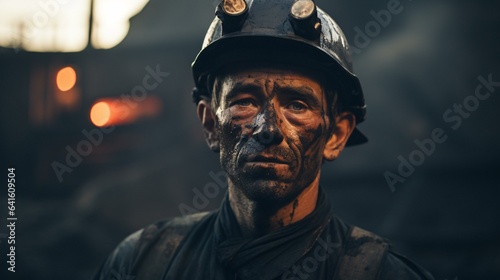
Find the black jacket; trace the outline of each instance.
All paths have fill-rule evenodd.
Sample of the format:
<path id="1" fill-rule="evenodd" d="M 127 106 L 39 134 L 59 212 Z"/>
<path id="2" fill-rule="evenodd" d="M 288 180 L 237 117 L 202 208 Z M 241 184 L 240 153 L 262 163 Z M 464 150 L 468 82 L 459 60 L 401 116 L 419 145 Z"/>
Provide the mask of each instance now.
<path id="1" fill-rule="evenodd" d="M 405 257 L 393 251 L 388 242 L 374 234 L 346 224 L 332 213 L 329 199 L 321 192 L 316 210 L 304 219 L 277 231 L 257 239 L 245 239 L 240 237 L 236 220 L 226 200 L 217 212 L 196 214 L 162 221 L 149 226 L 131 235 L 120 244 L 102 265 L 93 280 L 187 279 L 191 280 L 200 279 L 270 279 L 336 279 L 346 280 L 393 279 L 403 280 L 434 279 L 429 273 Z"/>

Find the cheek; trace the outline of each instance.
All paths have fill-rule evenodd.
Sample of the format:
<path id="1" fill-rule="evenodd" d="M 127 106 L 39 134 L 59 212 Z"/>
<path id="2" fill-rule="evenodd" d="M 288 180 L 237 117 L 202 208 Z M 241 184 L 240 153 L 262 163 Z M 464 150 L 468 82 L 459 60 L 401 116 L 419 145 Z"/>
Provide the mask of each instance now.
<path id="1" fill-rule="evenodd" d="M 323 124 L 315 124 L 317 128 L 310 127 L 304 131 L 299 138 L 301 146 L 301 156 L 300 156 L 302 160 L 300 168 L 305 176 L 303 179 L 307 181 L 313 178 L 310 176 L 315 176 L 321 167 L 323 157 L 324 141 L 322 141 L 324 131 Z"/>
<path id="2" fill-rule="evenodd" d="M 221 141 L 221 149 L 227 150 L 228 149 L 232 150 L 237 143 L 242 139 L 246 139 L 251 132 L 252 126 L 252 120 L 249 112 L 239 111 L 236 115 L 234 111 L 230 109 L 222 110 L 220 108 L 217 112 L 217 121 L 216 121 Z"/>
<path id="3" fill-rule="evenodd" d="M 310 137 L 317 132 L 319 126 L 323 131 L 326 124 L 326 120 L 325 119 L 320 112 L 309 111 L 299 114 L 291 112 L 284 110 L 283 116 L 290 125 L 300 132 L 301 135 L 309 135 Z"/>
<path id="4" fill-rule="evenodd" d="M 302 116 L 300 119 L 296 118 L 292 120 L 288 119 L 293 126 L 296 132 L 290 135 L 296 135 L 294 142 L 296 146 L 297 145 L 303 156 L 306 155 L 310 156 L 318 152 L 323 146 L 323 141 L 320 141 L 323 139 L 326 129 L 326 125 L 322 118 L 318 118 L 317 116 Z"/>

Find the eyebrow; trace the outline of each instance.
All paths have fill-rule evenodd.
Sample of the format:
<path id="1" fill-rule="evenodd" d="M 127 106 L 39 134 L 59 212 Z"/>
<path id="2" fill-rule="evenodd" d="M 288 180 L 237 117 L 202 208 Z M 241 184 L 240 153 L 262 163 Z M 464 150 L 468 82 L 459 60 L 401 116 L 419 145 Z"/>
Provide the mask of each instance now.
<path id="1" fill-rule="evenodd" d="M 244 92 L 256 94 L 261 95 L 263 95 L 262 89 L 260 85 L 258 84 L 253 83 L 237 82 L 233 87 L 226 96 L 225 99 L 227 102 L 235 97 L 240 93 Z"/>

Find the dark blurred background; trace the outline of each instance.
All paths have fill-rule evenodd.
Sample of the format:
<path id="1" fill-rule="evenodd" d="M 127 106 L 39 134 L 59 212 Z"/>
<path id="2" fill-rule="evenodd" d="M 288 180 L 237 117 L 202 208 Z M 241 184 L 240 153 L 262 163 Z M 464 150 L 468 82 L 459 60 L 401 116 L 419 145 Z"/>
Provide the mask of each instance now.
<path id="1" fill-rule="evenodd" d="M 74 1 L 86 9 L 53 1 L 24 1 L 30 10 L 21 14 L 14 0 L 0 2 L 0 79 L 1 169 L 6 178 L 7 166 L 16 168 L 16 268 L 15 279 L 88 279 L 117 244 L 130 233 L 159 219 L 181 215 L 184 206 L 204 211 L 216 208 L 223 196 L 223 190 L 199 209 L 193 188 L 202 192 L 205 185 L 215 181 L 209 174 L 220 172 L 218 157 L 206 147 L 190 96 L 192 86 L 190 64 L 199 50 L 218 1 L 130 1 L 96 0 L 90 17 L 91 0 Z M 368 144 L 347 149 L 338 161 L 324 165 L 322 183 L 333 200 L 337 214 L 345 220 L 391 239 L 398 250 L 431 271 L 437 279 L 500 279 L 500 179 L 499 86 L 483 86 L 479 91 L 482 100 L 475 96 L 477 87 L 489 79 L 500 82 L 500 1 L 473 1 L 317 0 L 318 4 L 340 24 L 354 48 L 354 67 L 362 82 L 368 107 L 368 119 L 359 127 L 371 138 Z M 447 139 L 425 154 L 414 141 L 427 141 L 436 129 L 440 129 Z M 6 272 L 6 228 L 1 226 L 1 275 Z M 397 168 L 403 160 L 416 162 L 413 172 L 402 177 Z M 112 21 L 125 5 L 133 5 L 135 10 L 126 12 L 121 29 Z M 2 188 L 0 220 L 6 224 L 6 188 Z M 398 11 L 389 18 L 377 18 L 389 5 L 398 5 Z M 144 86 L 144 77 L 155 71 L 163 72 L 146 82 L 157 86 Z M 82 24 L 71 29 L 76 14 L 84 18 Z M 30 25 L 34 22 L 41 34 L 31 35 Z M 100 126 L 113 125 L 114 129 L 101 130 Z M 386 180 L 389 171 L 392 175 L 392 185 Z M 47 8 L 39 3 L 60 4 Z"/>

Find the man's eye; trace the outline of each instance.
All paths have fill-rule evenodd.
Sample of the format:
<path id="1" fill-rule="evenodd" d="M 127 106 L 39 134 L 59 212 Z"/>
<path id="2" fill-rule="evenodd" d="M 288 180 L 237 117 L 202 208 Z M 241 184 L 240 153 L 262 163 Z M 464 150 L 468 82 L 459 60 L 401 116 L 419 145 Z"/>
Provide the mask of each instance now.
<path id="1" fill-rule="evenodd" d="M 292 102 L 287 106 L 291 109 L 295 111 L 302 111 L 306 109 L 307 109 L 307 107 L 304 103 L 296 101 L 297 102 Z"/>
<path id="2" fill-rule="evenodd" d="M 243 99 L 237 100 L 231 103 L 231 106 L 238 105 L 238 106 L 247 107 L 252 105 L 253 103 L 251 99 L 245 98 L 247 99 Z"/>

